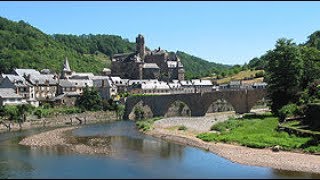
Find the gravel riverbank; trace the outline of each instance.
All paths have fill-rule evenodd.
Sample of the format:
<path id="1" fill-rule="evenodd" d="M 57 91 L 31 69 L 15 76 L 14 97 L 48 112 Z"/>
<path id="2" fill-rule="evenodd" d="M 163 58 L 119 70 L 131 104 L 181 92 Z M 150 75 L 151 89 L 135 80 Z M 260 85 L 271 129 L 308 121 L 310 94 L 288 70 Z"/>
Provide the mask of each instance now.
<path id="1" fill-rule="evenodd" d="M 72 138 L 75 138 L 71 136 L 70 137 L 70 132 L 75 129 L 79 128 L 81 126 L 76 126 L 74 127 L 60 128 L 45 132 L 27 137 L 18 143 L 22 145 L 34 147 L 51 147 L 58 146 L 67 148 L 72 151 L 75 152 L 82 154 L 110 154 L 112 153 L 112 149 L 108 146 L 92 146 L 84 144 L 72 143 Z M 98 138 L 97 138 L 93 138 L 88 141 L 94 142 L 98 142 L 102 140 Z"/>
<path id="2" fill-rule="evenodd" d="M 205 142 L 197 138 L 196 137 L 197 133 L 202 132 L 209 131 L 209 128 L 215 123 L 228 119 L 227 116 L 233 116 L 232 112 L 224 116 L 218 113 L 215 113 L 208 116 L 197 118 L 199 117 L 194 118 L 188 117 L 189 118 L 179 117 L 162 119 L 155 122 L 152 130 L 145 133 L 147 134 L 181 144 L 193 146 L 201 148 L 228 159 L 233 162 L 249 165 L 257 166 L 270 167 L 275 169 L 307 172 L 320 173 L 320 156 L 300 153 L 282 151 L 276 152 L 272 151 L 271 148 L 261 149 L 249 148 L 243 146 L 209 142 Z M 188 128 L 186 131 L 180 131 L 172 127 L 184 125 Z"/>

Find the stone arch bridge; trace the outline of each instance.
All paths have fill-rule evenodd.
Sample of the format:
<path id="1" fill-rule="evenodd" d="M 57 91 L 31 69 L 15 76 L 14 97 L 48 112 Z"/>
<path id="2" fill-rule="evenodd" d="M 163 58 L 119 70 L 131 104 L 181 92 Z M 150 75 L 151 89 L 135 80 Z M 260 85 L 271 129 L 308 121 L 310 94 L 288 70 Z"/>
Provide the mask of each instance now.
<path id="1" fill-rule="evenodd" d="M 204 116 L 208 110 L 208 109 L 211 104 L 219 99 L 223 99 L 230 103 L 233 107 L 236 113 L 241 113 L 239 114 L 250 112 L 251 108 L 255 105 L 255 103 L 265 97 L 267 93 L 265 89 L 236 89 L 234 90 L 227 90 L 211 92 L 204 93 L 184 94 L 155 95 L 137 96 L 129 96 L 126 100 L 125 104 L 124 119 L 129 119 L 129 114 L 132 112 L 135 105 L 142 101 L 144 106 L 146 105 L 150 107 L 154 117 L 159 116 L 165 116 L 169 108 L 174 102 L 179 101 L 184 102 L 188 106 L 191 111 L 191 116 Z"/>

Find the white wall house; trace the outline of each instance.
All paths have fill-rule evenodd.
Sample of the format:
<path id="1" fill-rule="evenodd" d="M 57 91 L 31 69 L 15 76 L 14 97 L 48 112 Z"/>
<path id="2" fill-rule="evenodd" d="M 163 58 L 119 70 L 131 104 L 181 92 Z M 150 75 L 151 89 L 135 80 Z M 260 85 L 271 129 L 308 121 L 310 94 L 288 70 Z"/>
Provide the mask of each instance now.
<path id="1" fill-rule="evenodd" d="M 35 95 L 34 86 L 30 83 L 24 78 L 20 76 L 13 74 L 1 74 L 0 88 L 13 88 L 17 94 L 21 95 L 28 103 L 36 107 L 40 106 L 39 105 L 39 101 L 36 100 Z"/>
<path id="2" fill-rule="evenodd" d="M 15 94 L 15 90 L 11 88 L 0 88 L 0 104 L 1 106 L 8 105 L 14 105 L 27 104 L 26 100 L 20 95 L 16 93 Z"/>

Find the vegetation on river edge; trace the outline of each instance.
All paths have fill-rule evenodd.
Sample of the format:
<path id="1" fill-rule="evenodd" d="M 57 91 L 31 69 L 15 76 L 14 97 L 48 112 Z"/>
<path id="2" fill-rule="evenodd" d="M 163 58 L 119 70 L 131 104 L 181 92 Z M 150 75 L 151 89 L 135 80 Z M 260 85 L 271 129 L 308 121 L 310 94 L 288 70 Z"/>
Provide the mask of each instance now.
<path id="1" fill-rule="evenodd" d="M 234 143 L 249 147 L 258 148 L 262 148 L 278 146 L 283 150 L 290 150 L 299 149 L 305 152 L 320 152 L 320 147 L 316 141 L 316 140 L 311 137 L 297 137 L 296 135 L 290 134 L 286 132 L 278 130 L 278 118 L 274 116 L 270 113 L 266 114 L 260 115 L 248 115 L 238 119 L 230 119 L 224 122 L 217 123 L 210 128 L 218 132 L 215 133 L 209 132 L 198 134 L 197 137 L 205 141 L 221 142 L 226 143 Z"/>
<path id="2" fill-rule="evenodd" d="M 151 130 L 152 126 L 154 122 L 161 119 L 163 117 L 153 117 L 155 118 L 145 119 L 137 120 L 136 123 L 136 127 L 137 125 L 138 129 L 140 129 L 144 131 Z"/>

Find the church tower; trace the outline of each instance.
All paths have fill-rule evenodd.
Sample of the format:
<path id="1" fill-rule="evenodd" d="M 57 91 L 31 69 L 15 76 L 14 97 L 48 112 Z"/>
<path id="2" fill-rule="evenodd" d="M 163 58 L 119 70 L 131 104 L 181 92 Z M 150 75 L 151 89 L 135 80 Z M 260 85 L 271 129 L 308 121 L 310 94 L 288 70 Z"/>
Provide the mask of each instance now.
<path id="1" fill-rule="evenodd" d="M 144 37 L 140 34 L 139 34 L 136 39 L 136 52 L 139 53 L 140 58 L 143 60 L 145 55 L 145 46 Z"/>
<path id="2" fill-rule="evenodd" d="M 71 76 L 72 75 L 72 71 L 69 64 L 67 57 L 66 57 L 64 61 L 64 62 L 61 73 L 61 79 L 65 79 Z"/>

